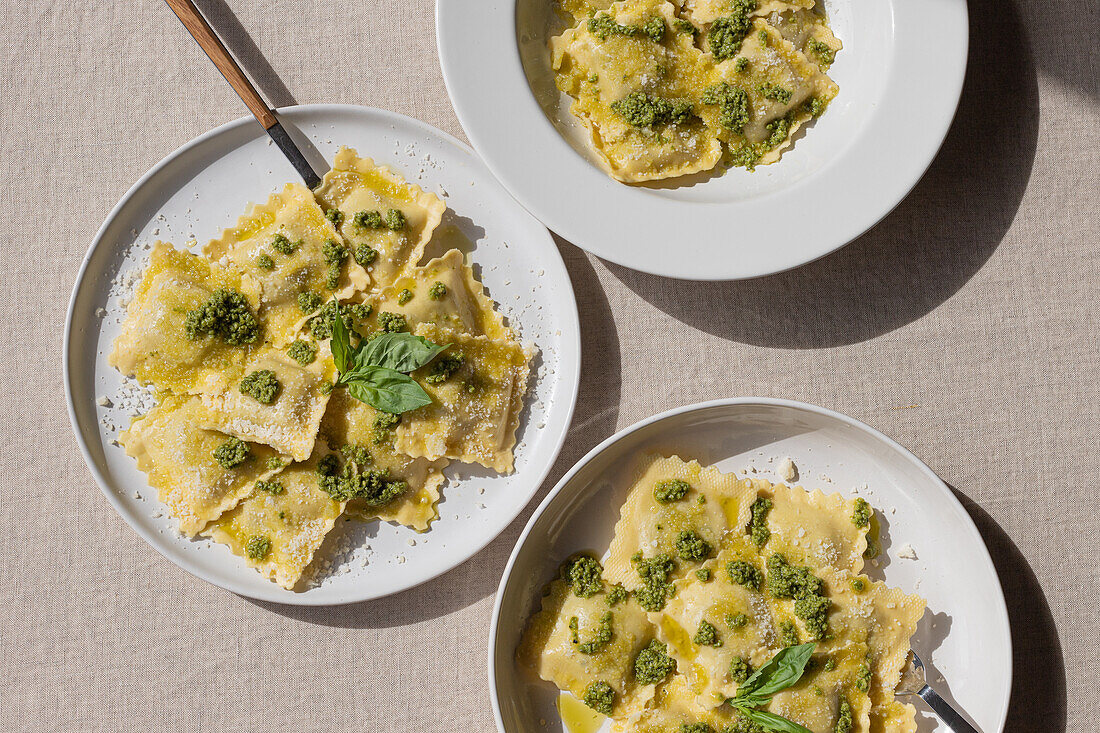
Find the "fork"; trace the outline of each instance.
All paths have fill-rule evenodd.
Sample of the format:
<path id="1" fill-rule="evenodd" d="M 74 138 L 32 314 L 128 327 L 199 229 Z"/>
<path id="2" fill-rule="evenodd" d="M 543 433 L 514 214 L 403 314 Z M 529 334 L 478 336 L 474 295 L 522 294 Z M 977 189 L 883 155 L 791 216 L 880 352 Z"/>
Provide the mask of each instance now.
<path id="1" fill-rule="evenodd" d="M 968 722 L 927 683 L 925 667 L 922 661 L 915 651 L 910 650 L 908 667 L 903 673 L 896 695 L 916 695 L 922 698 L 939 718 L 955 733 L 981 733 Z"/>

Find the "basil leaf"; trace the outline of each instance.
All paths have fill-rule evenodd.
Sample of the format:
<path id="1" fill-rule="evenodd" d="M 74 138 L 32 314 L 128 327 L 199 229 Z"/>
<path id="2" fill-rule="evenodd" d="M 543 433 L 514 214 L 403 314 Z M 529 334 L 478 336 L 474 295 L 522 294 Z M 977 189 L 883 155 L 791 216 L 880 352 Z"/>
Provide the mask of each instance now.
<path id="1" fill-rule="evenodd" d="M 342 377 L 352 367 L 352 355 L 349 332 L 342 318 L 338 302 L 334 300 L 335 307 L 332 322 L 332 332 L 330 346 L 334 361 Z"/>
<path id="2" fill-rule="evenodd" d="M 816 642 L 809 642 L 804 644 L 783 649 L 739 686 L 736 695 L 732 700 L 733 704 L 741 704 L 753 706 L 765 704 L 774 694 L 795 684 L 802 676 L 816 646 Z"/>
<path id="3" fill-rule="evenodd" d="M 431 399 L 421 386 L 410 377 L 391 369 L 369 365 L 358 369 L 349 375 L 346 384 L 349 393 L 356 399 L 384 412 L 398 414 L 431 404 Z"/>
<path id="4" fill-rule="evenodd" d="M 383 367 L 406 373 L 414 371 L 429 363 L 450 345 L 438 345 L 424 338 L 407 333 L 385 333 L 374 338 L 363 346 L 356 355 L 356 366 L 374 366 Z"/>
<path id="5" fill-rule="evenodd" d="M 765 711 L 748 708 L 738 707 L 738 711 L 745 717 L 768 731 L 774 731 L 778 733 L 814 733 L 807 728 L 784 717 Z"/>

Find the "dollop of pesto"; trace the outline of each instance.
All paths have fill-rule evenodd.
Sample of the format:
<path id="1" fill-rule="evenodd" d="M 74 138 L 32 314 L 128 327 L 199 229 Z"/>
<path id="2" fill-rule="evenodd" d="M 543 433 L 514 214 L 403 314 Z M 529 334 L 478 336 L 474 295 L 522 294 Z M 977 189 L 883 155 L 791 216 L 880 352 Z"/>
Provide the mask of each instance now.
<path id="1" fill-rule="evenodd" d="M 715 19 L 708 31 L 708 41 L 710 50 L 719 61 L 735 57 L 740 50 L 743 41 L 751 27 L 751 15 L 757 8 L 757 0 L 733 0 L 727 4 L 731 9 L 728 15 Z"/>
<path id="2" fill-rule="evenodd" d="M 853 592 L 858 594 L 863 592 L 866 588 L 866 582 L 861 578 L 857 577 L 850 580 L 850 587 Z"/>
<path id="3" fill-rule="evenodd" d="M 836 662 L 832 657 L 828 657 L 825 662 L 823 666 L 824 671 L 833 671 L 836 667 Z"/>
<path id="4" fill-rule="evenodd" d="M 727 614 L 724 619 L 727 626 L 734 630 L 742 628 L 748 624 L 749 620 L 748 616 L 743 613 L 739 613 L 735 614 Z"/>
<path id="5" fill-rule="evenodd" d="M 366 244 L 357 244 L 353 252 L 353 258 L 359 265 L 364 267 L 368 266 L 374 262 L 378 256 L 378 251 Z"/>
<path id="6" fill-rule="evenodd" d="M 749 102 L 747 92 L 739 87 L 723 82 L 706 88 L 702 97 L 702 102 L 707 105 L 718 105 L 720 114 L 719 123 L 722 127 L 740 135 L 749 120 Z"/>
<path id="7" fill-rule="evenodd" d="M 733 66 L 735 72 L 739 73 L 743 73 L 747 69 L 749 65 L 749 61 L 747 57 L 741 56 L 735 59 Z"/>
<path id="8" fill-rule="evenodd" d="M 400 415 L 382 412 L 378 412 L 373 422 L 371 434 L 372 442 L 376 445 L 380 445 L 388 441 L 391 437 L 392 431 L 400 422 Z"/>
<path id="9" fill-rule="evenodd" d="M 713 727 L 704 722 L 697 722 L 693 723 L 681 723 L 677 733 L 715 733 Z"/>
<path id="10" fill-rule="evenodd" d="M 439 384 L 447 380 L 456 372 L 460 369 L 465 362 L 465 355 L 459 351 L 454 353 L 445 353 L 435 359 L 429 373 L 423 380 L 430 384 Z"/>
<path id="11" fill-rule="evenodd" d="M 274 495 L 282 494 L 285 490 L 284 485 L 278 481 L 267 481 L 261 480 L 256 482 L 255 489 Z"/>
<path id="12" fill-rule="evenodd" d="M 711 571 L 707 568 L 700 568 L 695 571 L 695 576 L 702 582 L 706 582 L 710 580 L 711 576 Z"/>
<path id="13" fill-rule="evenodd" d="M 763 581 L 763 575 L 759 568 L 758 568 L 750 562 L 742 560 L 734 560 L 727 564 L 726 570 L 731 582 L 759 591 Z"/>
<path id="14" fill-rule="evenodd" d="M 303 366 L 307 366 L 315 361 L 318 350 L 317 344 L 299 339 L 291 343 L 287 349 L 287 355 Z"/>
<path id="15" fill-rule="evenodd" d="M 681 18 L 676 20 L 674 24 L 677 31 L 686 34 L 695 34 L 696 28 L 692 22 L 683 18 Z"/>
<path id="16" fill-rule="evenodd" d="M 341 453 L 347 461 L 351 461 L 363 466 L 372 462 L 372 458 L 369 451 L 364 447 L 354 444 L 346 444 L 339 449 Z"/>
<path id="17" fill-rule="evenodd" d="M 722 647 L 722 640 L 719 638 L 717 628 L 704 619 L 700 623 L 698 628 L 692 640 L 696 645 L 705 646 L 718 647 Z"/>
<path id="18" fill-rule="evenodd" d="M 286 236 L 281 233 L 276 233 L 269 242 L 269 246 L 277 252 L 290 257 L 298 248 L 300 242 L 292 243 Z"/>
<path id="19" fill-rule="evenodd" d="M 860 668 L 855 682 L 854 684 L 857 689 L 863 692 L 868 692 L 870 688 L 872 677 L 872 673 L 868 664 L 864 663 Z"/>
<path id="20" fill-rule="evenodd" d="M 446 296 L 448 290 L 445 284 L 440 281 L 436 281 L 428 290 L 428 297 L 433 300 L 438 300 Z"/>
<path id="21" fill-rule="evenodd" d="M 395 231 L 403 229 L 407 226 L 407 220 L 403 212 L 397 209 L 389 209 L 386 216 L 386 226 L 391 230 Z"/>
<path id="22" fill-rule="evenodd" d="M 331 329 L 337 307 L 348 328 L 357 333 L 358 326 L 369 317 L 373 310 L 373 305 L 357 303 L 338 304 L 330 300 L 324 304 L 316 314 L 308 320 L 307 325 L 312 335 L 319 341 L 331 338 Z"/>
<path id="23" fill-rule="evenodd" d="M 263 404 L 269 405 L 273 403 L 277 397 L 280 388 L 280 384 L 274 372 L 270 370 L 257 370 L 246 375 L 239 384 L 239 391 Z"/>
<path id="24" fill-rule="evenodd" d="M 401 290 L 399 294 L 397 299 L 399 304 L 403 305 L 407 303 L 413 299 L 414 295 L 413 291 L 407 288 Z"/>
<path id="25" fill-rule="evenodd" d="M 365 469 L 358 462 L 347 460 L 341 468 L 339 458 L 334 454 L 329 454 L 318 463 L 319 487 L 337 501 L 359 499 L 369 506 L 376 507 L 386 505 L 408 491 L 408 484 L 404 480 L 390 479 L 387 469 Z"/>
<path id="26" fill-rule="evenodd" d="M 800 636 L 796 625 L 790 621 L 781 622 L 779 629 L 780 635 L 780 643 L 785 647 L 796 646 L 800 644 Z"/>
<path id="27" fill-rule="evenodd" d="M 268 271 L 274 270 L 276 265 L 274 260 L 270 256 L 265 253 L 261 253 L 253 260 L 257 268 Z"/>
<path id="28" fill-rule="evenodd" d="M 657 612 L 662 610 L 668 598 L 672 598 L 675 588 L 669 581 L 669 577 L 675 568 L 675 562 L 666 554 L 659 554 L 649 559 L 644 559 L 640 551 L 632 556 L 631 560 L 642 582 L 642 586 L 634 591 L 635 598 L 641 607 L 648 612 Z"/>
<path id="29" fill-rule="evenodd" d="M 285 465 L 283 460 L 276 456 L 270 456 L 265 463 L 265 465 L 268 470 L 275 471 L 282 469 Z"/>
<path id="30" fill-rule="evenodd" d="M 607 611 L 601 617 L 594 636 L 592 640 L 585 642 L 579 642 L 578 629 L 579 625 L 576 615 L 570 619 L 570 627 L 573 632 L 573 643 L 577 645 L 577 649 L 582 653 L 590 656 L 598 653 L 611 642 L 613 635 L 613 615 L 611 611 Z"/>
<path id="31" fill-rule="evenodd" d="M 322 257 L 328 267 L 326 275 L 326 284 L 329 289 L 334 290 L 338 287 L 341 270 L 342 265 L 349 255 L 346 247 L 332 239 L 329 239 L 324 242 L 322 249 Z"/>
<path id="32" fill-rule="evenodd" d="M 245 548 L 246 555 L 250 560 L 260 561 L 264 560 L 269 554 L 271 550 L 271 541 L 265 536 L 257 535 L 249 537 L 246 543 Z"/>
<path id="33" fill-rule="evenodd" d="M 769 38 L 768 34 L 765 29 L 758 32 L 758 38 L 759 42 L 762 47 L 767 47 L 769 43 Z"/>
<path id="34" fill-rule="evenodd" d="M 770 131 L 770 135 L 764 144 L 767 150 L 775 149 L 786 140 L 790 133 L 791 122 L 789 117 L 783 117 L 772 121 L 765 126 Z"/>
<path id="35" fill-rule="evenodd" d="M 689 101 L 681 100 L 674 101 L 650 95 L 640 90 L 631 93 L 610 105 L 611 109 L 630 125 L 639 128 L 652 128 L 669 125 L 678 125 L 687 121 L 693 114 L 693 106 Z"/>
<path id="36" fill-rule="evenodd" d="M 213 456 L 216 462 L 224 469 L 230 470 L 244 463 L 250 457 L 250 446 L 244 441 L 235 437 L 231 437 L 225 442 L 218 446 L 213 452 Z"/>
<path id="37" fill-rule="evenodd" d="M 583 694 L 582 701 L 589 707 L 597 712 L 607 716 L 611 715 L 613 711 L 615 693 L 612 687 L 606 681 L 595 681 L 587 686 Z"/>
<path id="38" fill-rule="evenodd" d="M 865 527 L 869 526 L 873 511 L 869 503 L 864 498 L 857 498 L 855 504 L 851 521 L 857 527 Z"/>
<path id="39" fill-rule="evenodd" d="M 817 39 L 811 39 L 807 45 L 807 49 L 817 57 L 823 70 L 827 70 L 835 61 L 835 51 L 827 44 Z"/>
<path id="40" fill-rule="evenodd" d="M 208 334 L 220 338 L 229 346 L 242 346 L 255 342 L 260 335 L 260 325 L 247 300 L 240 292 L 226 288 L 219 288 L 200 306 L 187 312 L 184 323 L 185 335 L 189 340 L 196 340 Z"/>
<path id="41" fill-rule="evenodd" d="M 383 333 L 393 333 L 405 331 L 408 329 L 407 321 L 404 315 L 384 311 L 379 313 L 378 318 L 378 324 Z"/>
<path id="42" fill-rule="evenodd" d="M 339 228 L 344 220 L 345 216 L 341 210 L 337 208 L 332 208 L 325 212 L 325 217 L 332 223 L 334 227 Z"/>
<path id="43" fill-rule="evenodd" d="M 700 561 L 705 559 L 711 552 L 711 547 L 697 531 L 693 530 L 685 530 L 680 532 L 676 542 L 677 552 L 681 559 L 692 561 Z"/>
<path id="44" fill-rule="evenodd" d="M 730 661 L 729 672 L 729 676 L 734 682 L 741 683 L 745 681 L 752 674 L 753 670 L 748 661 L 741 657 L 735 657 Z"/>
<path id="45" fill-rule="evenodd" d="M 605 600 L 608 605 L 613 607 L 619 603 L 624 601 L 629 597 L 629 593 L 621 584 L 615 584 L 610 587 L 606 594 Z"/>
<path id="46" fill-rule="evenodd" d="M 656 483 L 654 489 L 654 497 L 659 503 L 666 504 L 683 499 L 691 488 L 690 484 L 685 481 L 676 479 L 661 481 Z"/>
<path id="47" fill-rule="evenodd" d="M 853 716 L 850 704 L 847 699 L 842 697 L 839 704 L 837 720 L 832 733 L 851 733 L 853 726 Z"/>
<path id="48" fill-rule="evenodd" d="M 806 101 L 806 108 L 814 119 L 815 118 L 819 117 L 823 114 L 829 104 L 818 97 L 813 97 Z"/>
<path id="49" fill-rule="evenodd" d="M 657 684 L 663 681 L 676 671 L 676 661 L 667 654 L 667 645 L 654 638 L 646 647 L 639 651 L 634 662 L 634 670 L 637 681 L 642 685 Z"/>
<path id="50" fill-rule="evenodd" d="M 602 575 L 602 566 L 596 558 L 589 555 L 579 555 L 563 565 L 561 573 L 563 580 L 569 584 L 574 595 L 581 598 L 588 598 L 599 592 L 603 588 Z"/>
<path id="51" fill-rule="evenodd" d="M 300 310 L 305 314 L 312 314 L 322 307 L 324 301 L 320 295 L 314 292 L 308 291 L 303 291 L 298 293 L 297 298 L 297 304 Z"/>
<path id="52" fill-rule="evenodd" d="M 724 726 L 722 733 L 765 733 L 764 729 L 756 723 L 739 714 L 738 718 L 734 724 Z"/>
<path id="53" fill-rule="evenodd" d="M 773 501 L 766 497 L 757 497 L 751 507 L 751 518 L 746 529 L 753 544 L 758 548 L 763 548 L 772 534 L 767 524 L 767 517 L 773 506 Z"/>
<path id="54" fill-rule="evenodd" d="M 666 28 L 663 18 L 655 17 L 641 25 L 625 25 L 617 23 L 609 14 L 600 12 L 588 20 L 587 29 L 601 41 L 606 41 L 610 36 L 615 35 L 630 37 L 644 36 L 656 43 L 660 43 L 663 39 Z"/>
<path id="55" fill-rule="evenodd" d="M 823 639 L 827 633 L 827 612 L 831 603 L 823 594 L 824 585 L 822 580 L 814 575 L 808 567 L 791 565 L 783 554 L 776 553 L 767 558 L 768 582 L 768 590 L 775 598 L 789 598 L 795 600 L 795 615 L 803 621 L 808 632 L 814 640 Z"/>
<path id="56" fill-rule="evenodd" d="M 757 85 L 757 92 L 766 99 L 776 101 L 784 105 L 788 104 L 793 96 L 791 91 L 781 87 L 768 83 Z"/>
<path id="57" fill-rule="evenodd" d="M 353 222 L 359 230 L 376 229 L 387 229 L 394 231 L 404 229 L 407 224 L 406 217 L 399 209 L 389 209 L 384 218 L 379 211 L 361 211 L 356 213 L 353 218 Z"/>

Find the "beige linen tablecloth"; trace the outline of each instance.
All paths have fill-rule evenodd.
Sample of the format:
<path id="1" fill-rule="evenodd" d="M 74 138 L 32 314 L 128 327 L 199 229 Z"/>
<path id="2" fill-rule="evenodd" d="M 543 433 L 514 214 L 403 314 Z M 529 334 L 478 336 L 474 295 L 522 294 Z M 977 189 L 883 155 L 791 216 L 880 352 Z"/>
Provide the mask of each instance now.
<path id="1" fill-rule="evenodd" d="M 972 48 L 962 106 L 944 149 L 914 192 L 881 226 L 838 253 L 791 273 L 752 282 L 704 285 L 665 281 L 610 265 L 560 242 L 581 305 L 585 370 L 574 428 L 544 492 L 586 450 L 618 428 L 669 407 L 723 395 L 785 396 L 834 408 L 868 422 L 909 447 L 952 485 L 978 525 L 995 559 L 1011 612 L 1016 671 L 1009 727 L 1014 731 L 1089 731 L 1100 726 L 1098 615 L 1100 376 L 1098 215 L 1100 128 L 1097 4 L 1088 0 L 971 0 Z M 0 32 L 0 153 L 8 180 L 0 193 L 0 260 L 7 338 L 0 396 L 2 410 L 0 570 L 0 731 L 492 731 L 484 650 L 492 599 L 503 565 L 529 511 L 481 554 L 437 581 L 377 603 L 309 610 L 254 603 L 206 584 L 160 558 L 108 505 L 79 456 L 64 406 L 60 359 L 65 306 L 82 256 L 100 222 L 133 181 L 179 144 L 246 111 L 162 1 L 86 2 L 5 2 Z M 204 0 L 201 5 L 275 104 L 338 102 L 367 104 L 406 113 L 460 136 L 436 60 L 432 1 L 380 2 Z"/>

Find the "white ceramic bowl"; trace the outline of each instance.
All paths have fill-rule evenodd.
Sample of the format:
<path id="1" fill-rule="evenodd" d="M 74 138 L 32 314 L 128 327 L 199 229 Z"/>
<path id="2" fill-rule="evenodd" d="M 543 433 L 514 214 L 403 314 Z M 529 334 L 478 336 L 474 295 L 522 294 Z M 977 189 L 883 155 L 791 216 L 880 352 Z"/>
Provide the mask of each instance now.
<path id="1" fill-rule="evenodd" d="M 778 481 L 771 473 L 787 455 L 795 460 L 803 487 L 849 493 L 856 487 L 880 511 L 883 553 L 868 574 L 926 598 L 929 606 L 912 643 L 929 668 L 929 678 L 945 697 L 957 703 L 987 733 L 1003 731 L 1008 708 L 1012 669 L 1010 629 L 1003 595 L 991 558 L 971 518 L 943 482 L 925 465 L 897 443 L 860 422 L 827 409 L 791 401 L 757 398 L 739 398 L 696 404 L 668 411 L 628 427 L 597 446 L 568 472 L 537 509 L 522 534 L 507 565 L 495 603 L 489 643 L 489 683 L 498 729 L 503 733 L 562 730 L 555 708 L 557 690 L 520 669 L 514 655 L 527 618 L 538 608 L 543 587 L 554 578 L 562 561 L 575 551 L 588 550 L 601 555 L 608 546 L 628 488 L 627 465 L 642 451 L 657 451 L 739 472 L 756 466 L 760 476 Z M 925 715 L 919 713 L 920 731 L 949 731 Z M 907 542 L 915 548 L 918 560 L 897 559 L 896 550 Z"/>
<path id="2" fill-rule="evenodd" d="M 835 32 L 845 45 L 829 73 L 842 90 L 825 115 L 814 123 L 777 164 L 758 168 L 754 173 L 735 168 L 724 174 L 631 186 L 612 180 L 597 166 L 578 123 L 568 111 L 569 99 L 554 87 L 547 40 L 561 28 L 547 0 L 440 0 L 436 4 L 437 38 L 443 73 L 456 113 L 475 148 L 508 190 L 541 221 L 569 241 L 605 259 L 652 274 L 700 280 L 740 279 L 774 273 L 814 260 L 852 241 L 891 211 L 920 179 L 943 142 L 957 108 L 965 72 L 968 46 L 968 14 L 965 0 L 824 0 Z"/>

